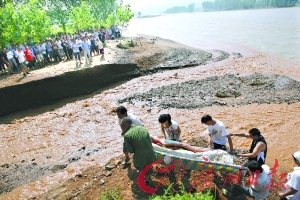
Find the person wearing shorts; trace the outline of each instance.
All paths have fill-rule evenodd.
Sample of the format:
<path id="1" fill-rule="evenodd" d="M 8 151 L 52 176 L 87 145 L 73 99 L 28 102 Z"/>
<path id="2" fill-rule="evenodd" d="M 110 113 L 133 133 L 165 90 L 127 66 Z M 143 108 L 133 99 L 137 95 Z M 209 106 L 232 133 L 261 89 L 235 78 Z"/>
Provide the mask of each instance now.
<path id="1" fill-rule="evenodd" d="M 26 58 L 24 53 L 19 46 L 18 49 L 15 53 L 15 55 L 18 60 L 20 64 L 23 75 L 26 76 L 28 74 L 30 74 L 26 65 Z"/>

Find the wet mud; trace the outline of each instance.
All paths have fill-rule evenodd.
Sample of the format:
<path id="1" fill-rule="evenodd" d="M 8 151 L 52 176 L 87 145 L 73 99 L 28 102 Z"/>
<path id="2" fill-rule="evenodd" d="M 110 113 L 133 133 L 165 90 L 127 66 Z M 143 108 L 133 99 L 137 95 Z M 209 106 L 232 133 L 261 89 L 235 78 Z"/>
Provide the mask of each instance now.
<path id="1" fill-rule="evenodd" d="M 54 162 L 46 162 L 51 159 L 51 156 L 47 156 L 44 163 L 37 163 L 34 157 L 28 160 L 21 160 L 20 162 L 12 163 L 5 163 L 0 166 L 0 194 L 7 193 L 11 191 L 15 188 L 28 183 L 36 181 L 43 177 L 51 174 L 56 173 L 66 168 L 70 164 L 78 161 L 83 158 L 86 158 L 93 155 L 96 152 L 101 153 L 101 148 L 90 149 L 90 148 L 83 146 L 77 151 L 71 152 L 67 152 Z"/>
<path id="2" fill-rule="evenodd" d="M 141 70 L 143 74 L 146 74 L 150 72 L 152 73 L 160 71 L 175 69 L 188 67 L 206 64 L 206 62 L 212 60 L 214 61 L 216 58 L 213 57 L 213 54 L 201 51 L 199 51 L 187 49 L 181 48 L 183 49 L 173 49 L 167 52 L 156 52 L 149 56 L 143 56 L 139 58 L 135 61 L 138 66 L 141 66 Z M 217 59 L 223 60 L 229 57 L 225 56 L 222 54 L 217 56 Z"/>
<path id="3" fill-rule="evenodd" d="M 218 106 L 241 106 L 254 103 L 258 104 L 269 103 L 267 104 L 274 103 L 278 104 L 283 103 L 295 103 L 300 101 L 300 82 L 299 82 L 287 77 L 279 75 L 269 75 L 257 73 L 247 76 L 240 76 L 233 74 L 228 74 L 221 76 L 216 76 L 169 85 L 151 89 L 147 92 L 134 94 L 119 100 L 119 104 L 125 102 L 136 105 L 151 107 L 159 107 L 163 109 L 173 108 L 188 109 L 200 109 L 206 107 L 217 105 Z"/>

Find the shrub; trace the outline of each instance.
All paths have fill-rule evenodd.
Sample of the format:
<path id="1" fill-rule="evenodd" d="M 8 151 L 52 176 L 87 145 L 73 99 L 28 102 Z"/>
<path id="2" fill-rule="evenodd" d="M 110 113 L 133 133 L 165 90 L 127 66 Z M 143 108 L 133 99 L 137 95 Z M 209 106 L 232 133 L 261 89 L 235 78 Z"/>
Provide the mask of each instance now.
<path id="1" fill-rule="evenodd" d="M 128 42 L 128 46 L 131 47 L 137 46 L 136 45 L 133 41 L 133 40 L 129 41 Z"/>
<path id="2" fill-rule="evenodd" d="M 129 49 L 127 48 L 132 47 L 136 46 L 136 43 L 133 42 L 133 40 L 127 41 L 123 40 L 125 41 L 120 41 L 117 45 L 118 48 L 125 49 Z"/>
<path id="3" fill-rule="evenodd" d="M 149 198 L 151 200 L 214 200 L 214 198 L 210 193 L 210 191 L 204 194 L 202 193 L 196 193 L 192 194 L 187 193 L 182 183 L 179 184 L 180 189 L 180 193 L 174 194 L 172 191 L 173 184 L 170 185 L 165 191 L 164 195 L 162 196 L 154 195 Z"/>
<path id="4" fill-rule="evenodd" d="M 124 199 L 120 196 L 120 192 L 119 187 L 113 190 L 107 190 L 104 192 L 100 194 L 100 200 L 120 200 Z"/>
<path id="5" fill-rule="evenodd" d="M 129 47 L 129 45 L 128 44 L 123 42 L 119 42 L 117 45 L 118 48 L 124 49 L 128 49 Z"/>

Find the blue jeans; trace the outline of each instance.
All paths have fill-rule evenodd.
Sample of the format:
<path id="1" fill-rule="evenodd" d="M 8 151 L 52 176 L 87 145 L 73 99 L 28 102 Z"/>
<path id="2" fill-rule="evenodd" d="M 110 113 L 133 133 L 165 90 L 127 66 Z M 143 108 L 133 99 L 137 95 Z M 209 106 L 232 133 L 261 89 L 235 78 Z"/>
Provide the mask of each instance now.
<path id="1" fill-rule="evenodd" d="M 80 58 L 80 52 L 73 52 L 75 59 L 79 58 L 77 59 L 80 61 L 81 61 Z"/>

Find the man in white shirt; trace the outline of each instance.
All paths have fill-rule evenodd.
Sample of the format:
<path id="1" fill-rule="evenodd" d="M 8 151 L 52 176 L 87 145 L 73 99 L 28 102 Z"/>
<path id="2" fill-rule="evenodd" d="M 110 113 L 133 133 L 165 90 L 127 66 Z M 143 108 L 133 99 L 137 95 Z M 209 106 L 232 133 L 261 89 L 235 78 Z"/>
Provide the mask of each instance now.
<path id="1" fill-rule="evenodd" d="M 288 181 L 285 186 L 286 187 L 284 191 L 278 194 L 280 195 L 281 200 L 287 200 L 285 199 L 292 200 L 300 200 L 300 151 L 296 152 L 292 155 L 295 163 L 298 167 L 294 167 L 294 171 L 293 172 L 288 174 L 287 177 Z"/>
<path id="2" fill-rule="evenodd" d="M 230 199 L 237 196 L 241 193 L 252 197 L 256 200 L 262 200 L 266 199 L 269 195 L 270 189 L 269 185 L 271 181 L 272 175 L 271 175 L 269 166 L 265 165 L 262 165 L 258 162 L 253 160 L 247 163 L 247 166 L 249 170 L 250 174 L 248 181 L 250 187 L 247 187 L 239 185 L 234 184 L 229 193 L 227 190 L 223 189 L 223 194 Z"/>
<path id="3" fill-rule="evenodd" d="M 64 56 L 64 54 L 61 40 L 58 38 L 56 39 L 56 43 L 58 46 L 59 55 L 62 57 Z"/>
<path id="4" fill-rule="evenodd" d="M 230 153 L 232 154 L 234 153 L 232 141 L 231 137 L 226 129 L 224 125 L 221 121 L 213 119 L 212 118 L 210 115 L 205 115 L 201 118 L 201 122 L 206 125 L 207 125 L 207 132 L 208 138 L 209 148 L 227 150 L 226 146 L 225 146 L 228 139 L 228 141 L 230 149 Z"/>
<path id="5" fill-rule="evenodd" d="M 15 53 L 15 55 L 19 62 L 24 76 L 26 76 L 26 74 L 30 74 L 30 72 L 28 70 L 25 61 L 26 63 L 26 58 L 24 53 L 19 46 L 18 49 Z"/>
<path id="6" fill-rule="evenodd" d="M 15 59 L 14 60 L 14 55 L 12 51 L 8 50 L 7 50 L 6 54 L 7 54 L 8 61 L 10 65 L 12 72 L 15 73 L 18 71 L 18 66 Z"/>
<path id="7" fill-rule="evenodd" d="M 127 117 L 131 119 L 132 123 L 133 124 L 137 126 L 143 126 L 143 123 L 134 115 L 130 113 L 127 113 L 127 109 L 123 106 L 119 106 L 116 110 L 119 122 L 120 127 L 121 127 L 121 123 L 123 118 Z M 125 143 L 123 143 L 123 152 L 125 155 L 125 160 L 122 164 L 124 165 L 128 163 L 130 159 L 129 153 L 126 148 L 125 145 Z M 121 135 L 123 136 L 124 134 L 122 131 Z"/>
<path id="8" fill-rule="evenodd" d="M 130 113 L 128 113 L 126 108 L 123 106 L 119 106 L 116 111 L 117 113 L 118 118 L 120 126 L 121 124 L 121 120 L 125 117 L 129 117 L 132 121 L 133 124 L 137 126 L 144 126 L 142 122 L 134 115 Z"/>

